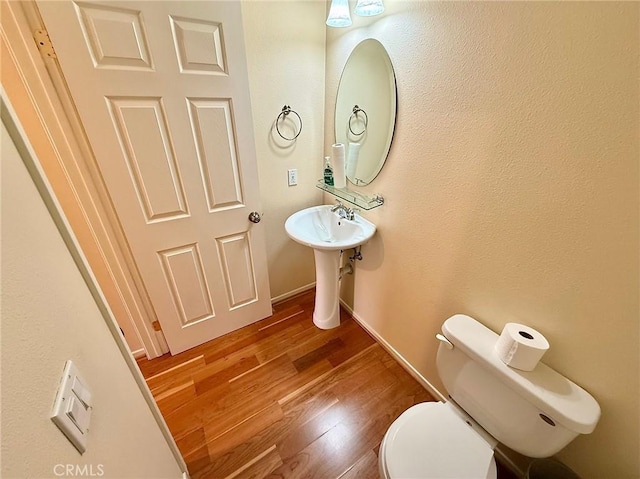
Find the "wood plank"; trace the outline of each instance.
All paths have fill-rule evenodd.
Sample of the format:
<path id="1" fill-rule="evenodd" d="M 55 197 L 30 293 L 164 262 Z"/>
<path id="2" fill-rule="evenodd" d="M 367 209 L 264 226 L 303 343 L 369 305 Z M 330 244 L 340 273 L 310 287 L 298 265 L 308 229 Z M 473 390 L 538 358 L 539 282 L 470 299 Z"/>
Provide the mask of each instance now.
<path id="1" fill-rule="evenodd" d="M 323 345 L 313 350 L 292 362 L 298 372 L 301 372 L 308 368 L 312 365 L 326 358 L 337 351 L 337 350 L 344 349 L 345 345 L 340 338 L 333 338 Z"/>
<path id="2" fill-rule="evenodd" d="M 273 470 L 267 477 L 271 479 L 325 479 L 339 476 L 348 469 L 347 463 L 351 455 L 350 448 L 345 449 L 343 445 L 348 443 L 351 438 L 348 428 L 345 424 L 340 424 L 330 430 L 308 446 L 301 452 L 284 461 L 282 465 Z"/>
<path id="3" fill-rule="evenodd" d="M 283 463 L 275 446 L 272 446 L 261 454 L 227 477 L 226 479 L 263 479 L 273 469 L 278 467 Z"/>
<path id="4" fill-rule="evenodd" d="M 326 373 L 311 380 L 305 383 L 298 388 L 291 391 L 279 400 L 280 404 L 284 405 L 298 396 L 305 393 L 316 394 L 326 389 L 331 387 L 334 383 L 338 383 L 350 375 L 352 370 L 356 370 L 360 368 L 366 367 L 367 355 L 373 351 L 375 347 L 373 344 L 371 347 L 359 353 L 348 362 L 343 364 L 336 368 L 331 369 Z"/>
<path id="5" fill-rule="evenodd" d="M 360 457 L 354 465 L 337 479 L 379 479 L 379 474 L 378 457 L 373 450 L 368 450 L 364 455 Z"/>
<path id="6" fill-rule="evenodd" d="M 333 366 L 337 366 L 348 360 L 357 353 L 376 343 L 372 337 L 352 320 L 354 327 L 346 330 L 340 337 L 342 341 L 346 346 L 345 348 L 337 350 L 328 358 Z"/>
<path id="7" fill-rule="evenodd" d="M 340 476 L 352 466 L 367 450 L 371 449 L 380 441 L 390 424 L 400 413 L 413 404 L 413 399 L 412 395 L 391 386 L 379 398 L 373 398 L 365 404 L 354 404 L 355 407 L 347 408 L 341 421 L 297 454 L 283 459 L 283 465 L 274 470 L 269 477 L 293 478 L 313 478 L 320 479 Z M 331 460 L 327 461 L 328 456 Z"/>
<path id="8" fill-rule="evenodd" d="M 181 439 L 177 440 L 176 443 L 180 451 L 184 457 L 192 455 L 204 446 L 206 446 L 206 438 L 204 428 L 201 427 L 195 430 Z M 208 457 L 208 449 L 203 454 Z"/>
<path id="9" fill-rule="evenodd" d="M 191 374 L 201 368 L 205 365 L 204 357 L 200 355 L 146 379 L 148 385 L 154 395 L 159 394 L 167 390 L 188 382 L 191 380 Z"/>
<path id="10" fill-rule="evenodd" d="M 284 417 L 245 443 L 243 447 L 234 449 L 226 453 L 224 457 L 211 456 L 211 463 L 201 471 L 204 477 L 212 477 L 220 471 L 224 471 L 225 464 L 240 464 L 251 460 L 257 451 L 261 451 L 277 443 L 281 437 L 320 414 L 335 404 L 337 400 L 333 395 L 326 393 L 315 395 L 309 395 L 305 397 L 300 397 L 290 403 L 283 409 Z"/>
<path id="11" fill-rule="evenodd" d="M 192 380 L 174 388 L 164 391 L 158 395 L 154 396 L 157 404 L 162 414 L 165 416 L 180 408 L 185 404 L 195 399 L 196 395 L 196 390 Z"/>
<path id="12" fill-rule="evenodd" d="M 158 362 L 140 360 L 141 369 L 153 386 L 155 397 L 194 479 L 276 478 L 363 479 L 377 477 L 377 453 L 382 437 L 393 420 L 410 405 L 434 399 L 350 317 L 341 310 L 342 325 L 330 330 L 320 330 L 312 324 L 314 294 L 309 292 L 274 306 L 274 314 L 270 317 L 176 356 L 159 358 Z"/>
<path id="13" fill-rule="evenodd" d="M 244 352 L 255 355 L 261 363 L 267 362 L 281 355 L 283 351 L 287 349 L 292 338 L 300 332 L 311 328 L 312 324 L 304 314 L 289 317 L 280 322 L 261 331 L 257 331 L 246 337 L 227 346 L 221 345 L 216 348 L 210 348 L 204 352 L 205 360 L 208 363 L 236 354 Z"/>
<path id="14" fill-rule="evenodd" d="M 277 444 L 279 452 L 282 458 L 288 458 L 294 456 L 343 421 L 344 415 L 343 404 L 338 400 L 334 405 L 311 420 L 303 424 L 296 428 L 292 428 Z"/>
<path id="15" fill-rule="evenodd" d="M 225 356 L 227 352 L 256 342 L 255 333 L 265 326 L 277 321 L 290 314 L 294 310 L 303 310 L 310 319 L 314 300 L 314 291 L 310 290 L 288 299 L 273 306 L 274 314 L 269 317 L 221 337 L 213 340 L 174 356 L 167 354 L 152 360 L 140 358 L 136 361 L 144 377 L 148 378 L 203 354 L 206 360 L 212 355 L 214 360 Z M 237 346 L 244 343 L 244 346 Z"/>
<path id="16" fill-rule="evenodd" d="M 272 403 L 267 407 L 229 430 L 222 432 L 214 430 L 209 431 L 205 430 L 207 436 L 207 444 L 210 460 L 215 465 L 208 470 L 215 471 L 216 477 L 224 477 L 228 475 L 232 475 L 235 470 L 242 469 L 245 464 L 250 463 L 255 456 L 259 455 L 265 444 L 255 444 L 250 440 L 259 435 L 264 431 L 283 419 L 284 415 L 278 403 Z M 272 443 L 270 447 L 276 445 Z"/>
<path id="17" fill-rule="evenodd" d="M 248 442 L 253 437 L 282 419 L 284 414 L 279 404 L 274 402 L 246 419 L 229 430 L 223 431 L 212 429 L 205 429 L 205 433 L 210 456 L 217 457 L 222 457 L 229 451 Z"/>
<path id="18" fill-rule="evenodd" d="M 201 471 L 206 470 L 210 463 L 210 459 L 207 446 L 204 444 L 191 453 L 183 457 L 187 465 L 188 471 Z M 212 475 L 202 476 L 200 477 L 205 477 L 212 478 L 219 477 L 215 473 Z"/>
<path id="19" fill-rule="evenodd" d="M 223 384 L 233 380 L 253 369 L 260 365 L 255 355 L 251 355 L 247 356 L 243 354 L 239 357 L 230 356 L 206 365 L 201 370 L 194 373 L 192 377 L 195 387 L 195 391 L 199 396 Z"/>
<path id="20" fill-rule="evenodd" d="M 279 334 L 270 337 L 269 340 L 260 340 L 260 349 L 257 355 L 261 362 L 265 362 L 283 354 L 283 351 L 290 351 L 293 347 L 304 343 L 318 335 L 317 329 L 309 319 L 308 317 L 303 316 L 295 321 L 288 329 L 280 331 Z"/>

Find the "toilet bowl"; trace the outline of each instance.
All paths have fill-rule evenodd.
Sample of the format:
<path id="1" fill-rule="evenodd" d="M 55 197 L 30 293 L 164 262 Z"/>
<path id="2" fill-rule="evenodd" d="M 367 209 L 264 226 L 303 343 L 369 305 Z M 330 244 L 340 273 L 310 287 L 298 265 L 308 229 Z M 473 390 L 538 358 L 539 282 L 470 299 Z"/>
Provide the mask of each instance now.
<path id="1" fill-rule="evenodd" d="M 451 400 L 447 402 L 422 403 L 411 407 L 397 418 L 384 436 L 379 453 L 379 471 L 383 479 L 496 479 L 497 471 L 493 450 L 499 442 L 521 454 L 534 458 L 550 457 L 562 449 L 580 434 L 588 434 L 593 431 L 600 417 L 600 406 L 589 393 L 543 363 L 539 363 L 533 371 L 520 371 L 509 367 L 494 353 L 498 335 L 469 316 L 458 314 L 446 320 L 442 326 L 442 334 L 435 336 L 440 342 L 436 359 L 438 373 Z"/>
<path id="2" fill-rule="evenodd" d="M 405 411 L 392 425 L 384 436 L 379 453 L 379 467 L 381 479 L 496 479 L 497 473 L 493 450 L 497 443 L 489 436 L 478 431 L 479 426 L 450 402 L 429 402 L 417 404 Z"/>

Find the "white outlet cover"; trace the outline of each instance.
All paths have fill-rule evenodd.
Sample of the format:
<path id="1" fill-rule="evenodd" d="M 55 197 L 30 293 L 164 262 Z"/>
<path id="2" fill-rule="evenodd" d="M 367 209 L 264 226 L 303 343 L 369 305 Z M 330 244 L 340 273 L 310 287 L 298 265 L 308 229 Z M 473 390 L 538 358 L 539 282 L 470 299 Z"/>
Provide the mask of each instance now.
<path id="1" fill-rule="evenodd" d="M 297 173 L 297 169 L 289 169 L 288 172 L 288 186 L 293 186 L 297 185 L 297 177 L 298 177 Z"/>

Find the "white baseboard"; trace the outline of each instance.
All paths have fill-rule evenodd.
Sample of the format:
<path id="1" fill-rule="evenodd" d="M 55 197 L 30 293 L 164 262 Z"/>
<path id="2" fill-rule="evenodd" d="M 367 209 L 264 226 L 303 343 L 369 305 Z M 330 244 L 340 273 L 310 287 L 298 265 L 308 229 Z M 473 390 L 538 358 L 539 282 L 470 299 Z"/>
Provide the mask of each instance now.
<path id="1" fill-rule="evenodd" d="M 394 348 L 371 327 L 341 299 L 340 300 L 341 304 L 351 315 L 358 323 L 366 331 L 397 361 L 400 365 L 430 393 L 438 400 L 443 402 L 447 402 L 447 396 L 443 394 L 423 376 Z"/>
<path id="2" fill-rule="evenodd" d="M 292 297 L 309 290 L 314 288 L 316 284 L 315 282 L 309 284 L 295 289 L 291 291 L 281 295 L 271 298 L 271 303 L 274 304 L 282 301 Z"/>
<path id="3" fill-rule="evenodd" d="M 132 354 L 135 359 L 144 358 L 142 357 L 147 357 L 145 350 L 142 348 L 135 351 L 132 351 Z"/>

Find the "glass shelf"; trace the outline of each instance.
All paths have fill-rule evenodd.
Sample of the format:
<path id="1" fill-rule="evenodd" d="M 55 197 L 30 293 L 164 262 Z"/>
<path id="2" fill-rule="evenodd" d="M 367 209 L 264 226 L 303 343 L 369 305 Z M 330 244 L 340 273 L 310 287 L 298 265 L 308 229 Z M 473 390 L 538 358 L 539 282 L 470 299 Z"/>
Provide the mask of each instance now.
<path id="1" fill-rule="evenodd" d="M 384 204 L 384 198 L 379 195 L 370 196 L 349 190 L 348 187 L 342 188 L 337 188 L 333 186 L 326 185 L 323 180 L 319 180 L 316 185 L 316 187 L 335 196 L 355 205 L 364 210 L 370 210 Z"/>

